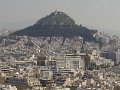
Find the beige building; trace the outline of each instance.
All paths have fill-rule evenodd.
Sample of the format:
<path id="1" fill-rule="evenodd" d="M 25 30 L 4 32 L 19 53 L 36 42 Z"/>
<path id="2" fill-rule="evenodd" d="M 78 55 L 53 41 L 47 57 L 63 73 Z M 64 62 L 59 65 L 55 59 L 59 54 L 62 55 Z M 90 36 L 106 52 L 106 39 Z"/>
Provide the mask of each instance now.
<path id="1" fill-rule="evenodd" d="M 89 67 L 89 63 L 90 61 L 89 56 L 85 55 L 87 54 L 82 53 L 80 54 L 68 54 L 64 56 L 60 56 L 54 57 L 56 56 L 49 57 L 49 62 L 52 62 L 52 64 L 56 65 L 60 68 L 64 68 L 77 69 L 82 69 L 80 68 L 85 69 L 87 68 L 85 67 Z"/>

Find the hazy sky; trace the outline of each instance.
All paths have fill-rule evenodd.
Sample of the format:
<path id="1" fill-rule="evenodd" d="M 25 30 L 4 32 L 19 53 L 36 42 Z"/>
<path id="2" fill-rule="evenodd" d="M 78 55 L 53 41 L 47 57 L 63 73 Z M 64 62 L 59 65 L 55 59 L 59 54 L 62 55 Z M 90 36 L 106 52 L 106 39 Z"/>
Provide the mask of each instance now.
<path id="1" fill-rule="evenodd" d="M 107 30 L 108 32 L 119 33 L 120 27 L 120 0 L 0 0 L 0 26 L 3 26 L 13 28 L 22 28 L 33 24 L 38 20 L 43 17 L 49 14 L 57 9 L 66 13 L 70 16 L 75 20 L 77 24 L 81 24 L 90 28 L 102 30 Z"/>

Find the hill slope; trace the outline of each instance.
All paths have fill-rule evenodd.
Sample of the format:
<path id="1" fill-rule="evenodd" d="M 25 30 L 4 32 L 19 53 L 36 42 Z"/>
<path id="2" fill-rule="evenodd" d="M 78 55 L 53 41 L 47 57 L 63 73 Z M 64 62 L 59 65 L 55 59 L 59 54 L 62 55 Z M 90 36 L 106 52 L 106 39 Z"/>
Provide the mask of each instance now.
<path id="1" fill-rule="evenodd" d="M 56 11 L 47 16 L 39 20 L 32 26 L 30 26 L 26 28 L 15 32 L 9 35 L 21 36 L 25 35 L 33 37 L 38 37 L 42 36 L 46 37 L 57 36 L 65 37 L 69 37 L 72 38 L 70 37 L 80 36 L 84 38 L 84 40 L 89 41 L 95 41 L 94 36 L 93 38 L 93 34 L 97 32 L 96 30 L 91 30 L 85 27 L 80 26 L 76 25 L 74 20 L 70 18 L 67 14 L 66 14 L 62 12 Z"/>

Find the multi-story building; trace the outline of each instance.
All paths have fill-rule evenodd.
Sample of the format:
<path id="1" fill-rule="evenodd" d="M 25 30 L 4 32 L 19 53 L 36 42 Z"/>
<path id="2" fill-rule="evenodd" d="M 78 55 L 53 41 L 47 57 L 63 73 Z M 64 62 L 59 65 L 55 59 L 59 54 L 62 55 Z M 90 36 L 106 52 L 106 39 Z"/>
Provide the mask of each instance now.
<path id="1" fill-rule="evenodd" d="M 7 85 L 0 85 L 0 90 L 18 90 L 15 86 Z"/>
<path id="2" fill-rule="evenodd" d="M 120 64 L 120 50 L 118 48 L 118 51 L 116 53 L 116 59 L 115 63 L 118 64 Z"/>
<path id="3" fill-rule="evenodd" d="M 87 54 L 82 53 L 79 55 L 69 54 L 65 56 L 66 58 L 66 68 L 77 69 L 81 69 L 79 68 L 85 69 L 89 67 L 89 64 L 90 60 L 89 56 L 85 55 Z"/>
<path id="4" fill-rule="evenodd" d="M 27 84 L 27 80 L 23 78 L 10 77 L 6 77 L 5 82 L 5 84 L 16 86 L 18 89 L 18 90 L 22 90 L 26 89 L 28 85 Z"/>

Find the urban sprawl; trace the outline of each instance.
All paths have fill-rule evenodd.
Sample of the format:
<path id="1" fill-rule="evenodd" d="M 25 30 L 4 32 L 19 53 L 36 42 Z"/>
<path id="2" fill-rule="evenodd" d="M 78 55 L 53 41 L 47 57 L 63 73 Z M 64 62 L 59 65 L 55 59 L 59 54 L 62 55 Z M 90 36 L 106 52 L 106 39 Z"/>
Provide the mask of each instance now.
<path id="1" fill-rule="evenodd" d="M 90 42 L 84 41 L 84 39 L 80 36 L 72 38 L 54 37 L 39 37 L 17 36 L 7 36 L 9 35 L 5 34 L 9 32 L 4 32 L 4 34 L 1 34 L 0 39 L 0 90 L 120 90 L 120 65 L 119 67 L 120 59 L 120 39 L 118 36 L 114 35 L 110 35 L 105 33 L 98 32 L 93 36 L 97 39 L 95 40 L 99 43 L 94 42 Z"/>

